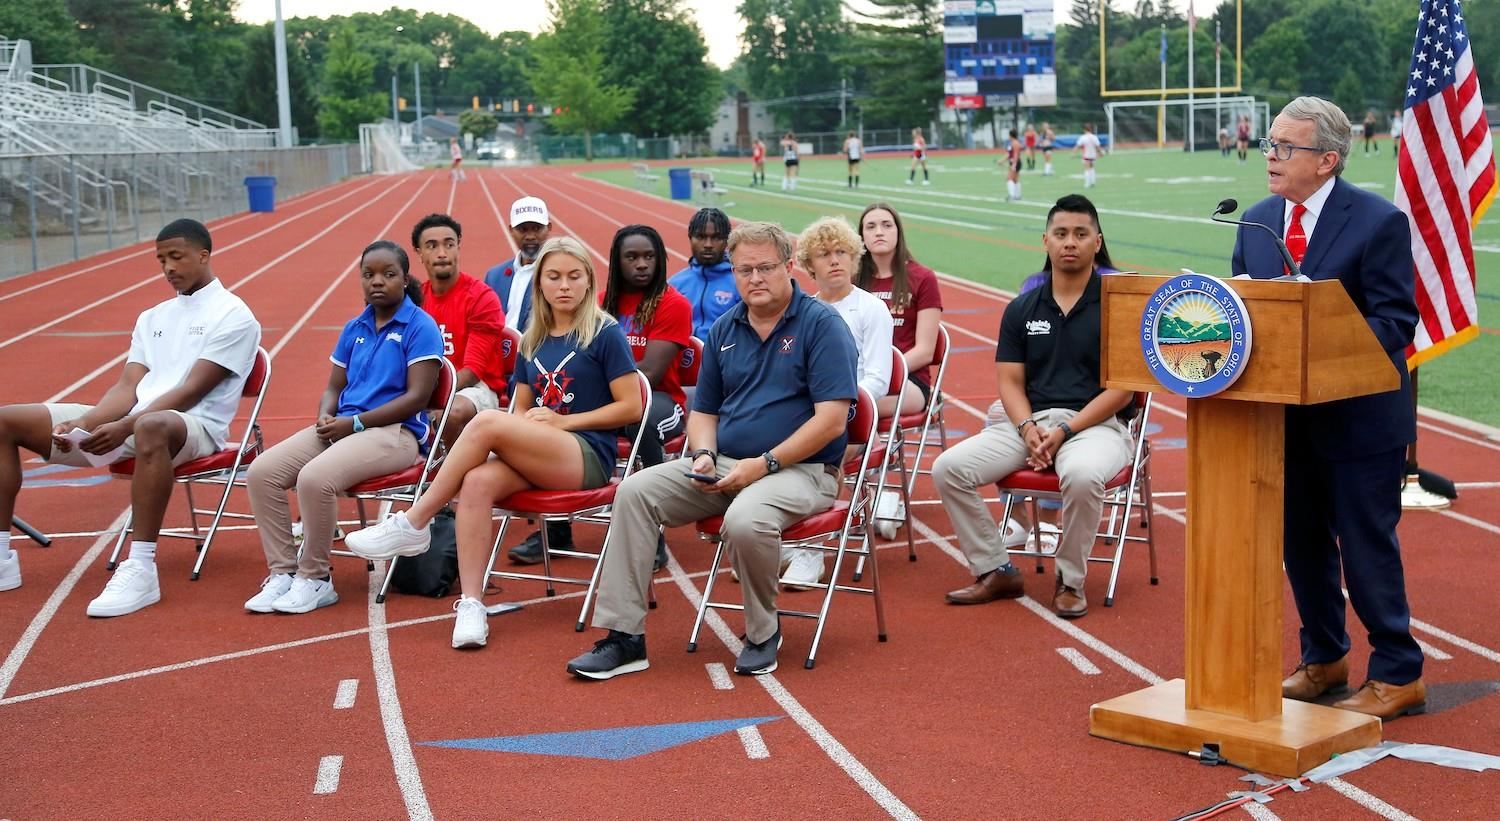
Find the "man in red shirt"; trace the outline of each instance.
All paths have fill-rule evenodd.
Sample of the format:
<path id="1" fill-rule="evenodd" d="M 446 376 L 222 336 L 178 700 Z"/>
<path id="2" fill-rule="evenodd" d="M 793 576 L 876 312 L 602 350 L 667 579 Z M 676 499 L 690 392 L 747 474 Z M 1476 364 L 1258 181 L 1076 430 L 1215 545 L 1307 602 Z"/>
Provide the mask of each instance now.
<path id="1" fill-rule="evenodd" d="M 457 370 L 457 389 L 444 434 L 445 444 L 452 444 L 467 423 L 480 411 L 497 409 L 508 390 L 502 367 L 501 343 L 504 315 L 495 292 L 482 282 L 461 272 L 459 265 L 461 227 L 450 215 L 434 213 L 422 218 L 412 229 L 412 244 L 429 278 L 422 284 L 423 308 L 437 323 L 444 339 L 445 355 Z"/>

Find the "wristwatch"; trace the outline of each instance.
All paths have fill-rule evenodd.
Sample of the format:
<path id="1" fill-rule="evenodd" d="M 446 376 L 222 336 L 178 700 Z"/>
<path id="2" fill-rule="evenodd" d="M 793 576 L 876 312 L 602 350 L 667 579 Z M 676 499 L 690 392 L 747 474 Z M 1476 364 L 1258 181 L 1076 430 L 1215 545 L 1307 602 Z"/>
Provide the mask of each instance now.
<path id="1" fill-rule="evenodd" d="M 357 433 L 365 431 L 366 427 L 357 413 L 352 417 L 353 431 Z"/>
<path id="2" fill-rule="evenodd" d="M 717 458 L 716 452 L 705 448 L 701 448 L 692 452 L 691 456 L 695 460 L 700 456 L 707 455 L 716 462 Z"/>
<path id="3" fill-rule="evenodd" d="M 1017 431 L 1023 434 L 1027 424 L 1035 425 L 1036 424 L 1035 420 L 1031 418 L 1027 418 L 1017 425 Z"/>
<path id="4" fill-rule="evenodd" d="M 1063 422 L 1059 426 L 1064 433 L 1064 442 L 1072 438 L 1075 434 L 1075 432 L 1067 422 Z"/>
<path id="5" fill-rule="evenodd" d="M 766 462 L 768 473 L 774 474 L 780 471 L 782 466 L 778 459 L 769 451 L 761 455 Z"/>

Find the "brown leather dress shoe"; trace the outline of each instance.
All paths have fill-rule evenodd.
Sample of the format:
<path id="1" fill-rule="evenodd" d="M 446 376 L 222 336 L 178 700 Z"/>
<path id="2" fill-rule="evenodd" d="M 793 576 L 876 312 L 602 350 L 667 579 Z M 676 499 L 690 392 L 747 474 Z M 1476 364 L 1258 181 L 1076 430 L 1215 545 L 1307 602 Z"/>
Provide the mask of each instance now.
<path id="1" fill-rule="evenodd" d="M 1075 619 L 1085 616 L 1088 611 L 1087 602 L 1082 590 L 1066 586 L 1059 578 L 1052 605 L 1052 609 L 1058 616 L 1068 619 Z"/>
<path id="2" fill-rule="evenodd" d="M 1409 714 L 1422 714 L 1426 708 L 1426 690 L 1424 682 L 1420 678 L 1404 685 L 1396 685 L 1368 679 L 1354 695 L 1335 703 L 1334 707 L 1374 716 L 1387 721 Z"/>
<path id="3" fill-rule="evenodd" d="M 1283 680 L 1282 693 L 1284 698 L 1307 702 L 1312 702 L 1327 693 L 1341 694 L 1348 692 L 1348 655 L 1337 660 L 1327 663 L 1301 663 L 1290 676 Z"/>
<path id="4" fill-rule="evenodd" d="M 1000 570 L 995 570 L 978 577 L 973 584 L 961 589 L 952 591 L 946 594 L 946 600 L 950 603 L 962 605 L 982 604 L 1001 599 L 1014 599 L 1024 595 L 1024 585 L 1021 573 L 1008 574 Z"/>

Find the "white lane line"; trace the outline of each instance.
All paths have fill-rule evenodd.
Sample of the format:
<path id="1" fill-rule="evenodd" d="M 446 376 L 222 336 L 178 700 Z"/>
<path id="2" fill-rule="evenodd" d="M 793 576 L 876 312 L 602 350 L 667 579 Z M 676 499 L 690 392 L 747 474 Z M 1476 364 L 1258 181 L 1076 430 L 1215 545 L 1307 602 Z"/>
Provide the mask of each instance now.
<path id="1" fill-rule="evenodd" d="M 1058 647 L 1057 652 L 1083 674 L 1092 676 L 1101 674 L 1101 670 L 1079 651 L 1071 647 Z"/>
<path id="2" fill-rule="evenodd" d="M 369 576 L 367 609 L 370 628 L 369 637 L 375 686 L 385 735 L 397 783 L 409 818 L 413 821 L 431 821 L 433 816 L 413 753 L 400 702 L 390 651 L 384 604 L 376 601 L 387 562 L 377 561 Z"/>
<path id="3" fill-rule="evenodd" d="M 313 790 L 314 795 L 324 795 L 333 793 L 338 789 L 344 757 L 337 754 L 321 757 Z"/>
<path id="4" fill-rule="evenodd" d="M 582 239 L 582 235 L 574 231 L 555 214 L 549 211 L 549 216 L 553 224 L 561 228 L 575 239 L 595 257 L 603 265 L 608 266 L 608 258 L 587 242 Z M 526 196 L 526 190 L 508 177 L 502 175 L 501 180 L 516 190 L 519 195 Z M 510 232 L 506 231 L 507 237 Z"/>
<path id="5" fill-rule="evenodd" d="M 1500 665 L 1500 652 L 1456 635 L 1412 616 L 1410 623 L 1412 628 L 1421 631 L 1494 662 Z"/>
<path id="6" fill-rule="evenodd" d="M 1436 512 L 1446 517 L 1498 535 L 1500 535 L 1500 526 L 1448 509 L 1443 509 Z"/>
<path id="7" fill-rule="evenodd" d="M 618 224 L 618 220 L 602 212 L 562 190 L 560 186 L 554 184 L 551 188 L 550 193 L 560 196 L 574 203 L 585 210 L 611 223 Z M 689 257 L 672 248 L 668 248 L 668 253 L 681 259 L 684 263 L 688 262 Z"/>
<path id="8" fill-rule="evenodd" d="M 359 679 L 344 679 L 339 682 L 333 704 L 333 709 L 339 710 L 352 708 L 356 700 Z"/>
<path id="9" fill-rule="evenodd" d="M 1339 778 L 1333 778 L 1325 783 L 1341 794 L 1357 803 L 1366 809 L 1390 821 L 1418 821 L 1415 817 L 1393 806 L 1381 799 Z"/>
<path id="10" fill-rule="evenodd" d="M 502 235 L 510 247 L 513 256 L 519 252 L 515 241 L 510 232 L 508 222 L 502 214 L 485 180 L 485 175 L 481 173 L 476 175 L 477 179 L 499 227 L 498 233 Z"/>
<path id="11" fill-rule="evenodd" d="M 132 242 L 128 247 L 142 246 L 135 250 L 85 267 L 79 270 L 50 277 L 43 281 L 21 289 L 0 296 L 0 302 L 8 300 L 42 288 L 47 287 L 96 270 L 143 255 L 154 245 L 154 240 Z M 290 217 L 256 234 L 217 249 L 216 254 L 226 251 L 282 226 L 305 213 L 309 213 L 339 200 L 334 200 Z M 214 220 L 207 225 L 211 233 L 216 232 L 256 215 L 248 213 L 227 221 Z M 19 279 L 48 269 L 42 269 L 5 280 L 10 283 Z M 302 196 L 329 190 L 317 189 Z M 281 205 L 286 207 L 292 200 L 288 200 Z M 343 196 L 349 196 L 358 191 L 351 191 Z M 344 184 L 338 183 L 329 188 L 335 188 Z M 360 190 L 375 183 L 360 186 Z"/>
<path id="12" fill-rule="evenodd" d="M 734 684 L 724 664 L 716 662 L 706 663 L 705 667 L 713 688 L 717 690 L 730 690 L 734 689 Z"/>
<path id="13" fill-rule="evenodd" d="M 1099 639 L 1057 616 L 1046 607 L 1027 596 L 1022 596 L 1018 601 L 1042 619 L 1075 640 L 1107 658 L 1121 668 L 1152 685 L 1162 683 L 1166 680 Z M 967 568 L 968 562 L 960 550 L 920 519 L 913 517 L 911 521 L 917 531 L 961 565 Z"/>
<path id="14" fill-rule="evenodd" d="M 1434 660 L 1443 661 L 1452 660 L 1452 655 L 1426 642 L 1414 637 L 1415 640 L 1426 657 Z"/>
<path id="15" fill-rule="evenodd" d="M 119 299 L 121 295 L 161 281 L 163 277 L 156 275 L 112 290 L 110 294 L 0 342 L 0 350 L 104 304 Z M 322 236 L 339 224 L 384 195 L 383 193 L 358 208 L 349 212 L 329 226 L 312 239 L 294 249 L 261 270 L 269 268 Z M 313 209 L 290 217 L 278 224 L 265 229 L 225 248 L 220 253 L 236 246 L 250 241 L 337 201 L 336 200 Z M 230 286 L 230 290 L 255 278 L 259 271 L 242 279 L 234 286 Z M 352 195 L 358 191 L 350 191 L 345 197 Z"/>
<path id="16" fill-rule="evenodd" d="M 747 757 L 753 760 L 770 758 L 770 753 L 757 727 L 753 725 L 739 728 L 737 732 L 741 742 L 745 749 Z"/>
<path id="17" fill-rule="evenodd" d="M 1279 821 L 1279 816 L 1264 806 L 1254 801 L 1250 801 L 1249 803 L 1242 805 L 1242 809 L 1253 818 L 1259 821 Z"/>
<path id="18" fill-rule="evenodd" d="M 80 558 L 47 600 L 23 633 L 0 667 L 0 704 L 30 651 L 34 646 L 40 635 L 56 614 L 85 571 L 113 539 L 114 534 L 123 524 L 130 509 L 126 508 L 118 514 L 111 525 Z"/>
<path id="19" fill-rule="evenodd" d="M 808 735 L 840 769 L 844 772 L 884 810 L 894 818 L 915 821 L 920 817 L 908 807 L 814 717 L 780 682 L 773 673 L 755 677 L 755 681 L 763 687 L 771 697 Z M 736 654 L 742 647 L 741 642 L 716 611 L 710 609 L 705 616 L 705 622 L 727 649 Z M 695 609 L 703 599 L 674 556 L 669 554 L 668 566 L 670 577 Z"/>
<path id="20" fill-rule="evenodd" d="M 1461 482 L 1455 483 L 1456 487 L 1460 489 L 1491 489 L 1500 488 L 1500 482 L 1486 481 L 1488 482 Z"/>

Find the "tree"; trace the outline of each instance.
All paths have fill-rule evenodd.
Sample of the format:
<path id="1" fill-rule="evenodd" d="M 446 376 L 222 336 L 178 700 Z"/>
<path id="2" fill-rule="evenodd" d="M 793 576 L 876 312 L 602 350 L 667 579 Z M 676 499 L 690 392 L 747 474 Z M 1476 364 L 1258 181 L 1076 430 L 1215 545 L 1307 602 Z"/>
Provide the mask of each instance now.
<path id="1" fill-rule="evenodd" d="M 320 131 L 323 136 L 342 139 L 353 139 L 357 134 L 359 125 L 379 119 L 385 110 L 389 101 L 386 95 L 372 90 L 375 86 L 376 59 L 358 48 L 353 29 L 347 26 L 340 29 L 330 40 L 327 61 L 323 68 L 323 90 L 318 117 Z"/>
<path id="2" fill-rule="evenodd" d="M 245 59 L 232 105 L 234 112 L 272 127 L 279 123 L 275 66 L 273 25 L 267 24 L 251 30 L 245 41 Z M 319 104 L 305 56 L 299 52 L 298 44 L 289 39 L 287 46 L 287 64 L 292 123 L 301 139 L 318 137 Z"/>
<path id="3" fill-rule="evenodd" d="M 606 82 L 633 91 L 634 101 L 624 120 L 627 130 L 637 134 L 661 135 L 703 133 L 712 125 L 722 93 L 718 70 L 707 61 L 707 47 L 700 29 L 680 8 L 679 0 L 604 0 L 602 7 L 606 33 L 603 49 Z M 663 89 L 673 89 L 671 94 L 658 93 Z"/>
<path id="4" fill-rule="evenodd" d="M 485 139 L 493 135 L 498 127 L 498 122 L 494 116 L 486 111 L 469 109 L 462 112 L 459 117 L 461 133 L 473 134 L 479 140 Z"/>
<path id="5" fill-rule="evenodd" d="M 942 4 L 933 0 L 866 0 L 872 11 L 858 13 L 862 19 L 856 24 L 855 47 L 845 59 L 860 68 L 862 99 L 861 104 L 867 123 L 876 127 L 896 127 L 927 123 L 943 101 L 944 51 L 942 36 Z"/>
<path id="6" fill-rule="evenodd" d="M 763 99 L 784 98 L 836 93 L 847 71 L 841 64 L 841 58 L 850 48 L 850 25 L 843 17 L 841 0 L 741 0 L 736 10 L 747 22 L 742 38 L 745 44 L 743 56 L 751 93 Z M 824 101 L 800 110 L 796 119 L 803 128 L 824 129 L 836 127 L 838 114 Z M 777 107 L 777 119 L 784 125 L 791 125 L 793 108 Z"/>
<path id="7" fill-rule="evenodd" d="M 13 39 L 25 39 L 31 42 L 33 63 L 63 63 L 84 61 L 77 21 L 71 16 L 62 0 L 6 0 L 0 7 L 0 32 Z"/>
<path id="8" fill-rule="evenodd" d="M 585 140 L 585 157 L 592 160 L 591 134 L 614 126 L 632 105 L 634 94 L 631 90 L 604 82 L 604 42 L 603 21 L 599 0 L 548 0 L 552 27 L 535 41 L 534 50 L 535 62 L 528 76 L 538 95 L 555 109 L 550 124 L 561 133 L 583 133 Z"/>

